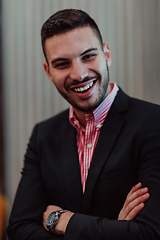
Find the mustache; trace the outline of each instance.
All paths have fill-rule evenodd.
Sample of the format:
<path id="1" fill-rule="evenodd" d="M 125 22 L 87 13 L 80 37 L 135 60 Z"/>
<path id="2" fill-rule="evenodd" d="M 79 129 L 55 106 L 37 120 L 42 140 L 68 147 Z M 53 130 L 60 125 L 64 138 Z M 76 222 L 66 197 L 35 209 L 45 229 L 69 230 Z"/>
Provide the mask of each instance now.
<path id="1" fill-rule="evenodd" d="M 72 86 L 84 83 L 89 81 L 93 79 L 97 79 L 99 77 L 96 75 L 91 77 L 87 76 L 85 77 L 81 80 L 73 80 L 72 82 Z"/>

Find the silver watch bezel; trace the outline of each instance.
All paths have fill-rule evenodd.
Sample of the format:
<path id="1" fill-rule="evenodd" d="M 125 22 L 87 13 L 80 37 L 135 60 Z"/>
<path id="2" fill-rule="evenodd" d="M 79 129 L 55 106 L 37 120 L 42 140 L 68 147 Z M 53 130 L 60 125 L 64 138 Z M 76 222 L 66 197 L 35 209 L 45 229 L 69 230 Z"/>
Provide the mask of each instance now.
<path id="1" fill-rule="evenodd" d="M 59 218 L 61 214 L 62 213 L 67 211 L 69 210 L 61 210 L 57 211 L 51 212 L 46 221 L 46 227 L 49 231 L 54 232 L 55 227 L 58 222 Z"/>

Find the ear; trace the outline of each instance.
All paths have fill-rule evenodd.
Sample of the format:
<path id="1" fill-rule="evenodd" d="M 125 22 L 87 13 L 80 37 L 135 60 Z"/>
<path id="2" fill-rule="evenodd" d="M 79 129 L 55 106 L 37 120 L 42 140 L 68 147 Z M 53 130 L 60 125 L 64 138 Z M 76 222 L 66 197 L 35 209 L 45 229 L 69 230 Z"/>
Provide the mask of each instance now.
<path id="1" fill-rule="evenodd" d="M 105 54 L 108 65 L 108 67 L 110 67 L 112 62 L 112 54 L 107 42 L 106 41 L 103 45 L 103 50 Z"/>
<path id="2" fill-rule="evenodd" d="M 49 67 L 47 62 L 43 62 L 43 66 L 48 78 L 52 81 L 52 76 L 51 78 Z"/>

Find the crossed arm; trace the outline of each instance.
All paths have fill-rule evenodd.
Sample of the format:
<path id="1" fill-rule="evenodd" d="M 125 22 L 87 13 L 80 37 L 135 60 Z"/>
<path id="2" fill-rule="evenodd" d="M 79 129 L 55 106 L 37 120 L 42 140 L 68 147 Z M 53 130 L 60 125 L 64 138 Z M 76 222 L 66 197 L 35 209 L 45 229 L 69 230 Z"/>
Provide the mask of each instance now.
<path id="1" fill-rule="evenodd" d="M 126 200 L 118 216 L 118 220 L 133 220 L 139 212 L 143 209 L 145 205 L 144 203 L 149 197 L 148 189 L 147 187 L 143 188 L 141 183 L 139 183 L 133 187 L 129 193 L 126 198 Z M 55 228 L 56 235 L 57 234 L 65 234 L 66 229 L 70 219 L 74 214 L 73 212 L 67 211 L 61 215 L 59 220 Z M 43 225 L 47 230 L 46 225 L 46 221 L 51 212 L 61 210 L 63 209 L 59 207 L 54 205 L 49 205 L 43 215 Z"/>

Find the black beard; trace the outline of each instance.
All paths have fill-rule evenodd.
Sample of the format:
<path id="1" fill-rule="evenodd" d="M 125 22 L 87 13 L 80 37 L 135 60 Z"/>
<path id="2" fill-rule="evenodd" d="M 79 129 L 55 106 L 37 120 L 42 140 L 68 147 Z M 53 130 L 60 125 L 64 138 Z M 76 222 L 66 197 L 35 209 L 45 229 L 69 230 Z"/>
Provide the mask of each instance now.
<path id="1" fill-rule="evenodd" d="M 84 106 L 82 107 L 78 105 L 75 103 L 71 103 L 72 106 L 77 109 L 83 112 L 87 113 L 91 112 L 98 107 L 103 100 L 104 100 L 107 95 L 105 94 L 107 94 L 108 86 L 108 80 L 103 87 L 103 91 L 99 96 L 96 101 L 95 104 L 94 104 L 90 106 L 86 106 L 86 107 Z M 86 98 L 85 100 L 87 100 Z"/>
<path id="2" fill-rule="evenodd" d="M 107 78 L 103 85 L 102 84 L 101 93 L 100 91 L 99 96 L 96 101 L 95 104 L 91 105 L 92 106 L 88 106 L 84 107 L 86 106 L 80 107 L 82 106 L 78 105 L 74 102 L 70 103 L 72 106 L 78 110 L 82 111 L 83 112 L 88 113 L 92 111 L 97 108 L 100 104 L 105 98 L 107 95 L 109 80 L 109 75 L 108 64 L 107 66 L 107 76 L 106 76 Z M 86 98 L 85 100 L 87 100 Z"/>

